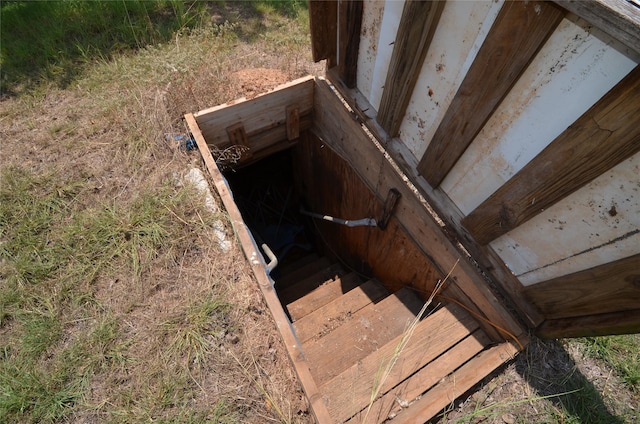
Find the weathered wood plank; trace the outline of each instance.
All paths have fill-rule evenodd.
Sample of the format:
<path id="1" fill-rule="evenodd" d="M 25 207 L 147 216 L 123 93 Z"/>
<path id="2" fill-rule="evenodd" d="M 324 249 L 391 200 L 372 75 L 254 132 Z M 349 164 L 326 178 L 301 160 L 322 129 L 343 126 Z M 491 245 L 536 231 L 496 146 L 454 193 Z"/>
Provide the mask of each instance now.
<path id="1" fill-rule="evenodd" d="M 403 289 L 376 304 L 371 304 L 354 314 L 340 326 L 322 338 L 309 340 L 302 345 L 305 356 L 309 362 L 311 371 L 317 384 L 322 385 L 374 351 L 385 345 L 404 331 L 422 307 L 422 303 L 410 289 Z"/>
<path id="2" fill-rule="evenodd" d="M 603 336 L 607 335 L 640 333 L 640 309 L 626 311 L 577 317 L 550 320 L 546 321 L 536 329 L 536 336 L 543 338 L 562 338 Z"/>
<path id="3" fill-rule="evenodd" d="M 416 171 L 418 162 L 400 138 L 391 138 L 376 120 L 376 114 L 374 108 L 364 96 L 356 89 L 349 89 L 333 77 L 333 71 L 329 70 L 327 74 L 330 79 L 335 82 L 335 86 L 353 109 L 360 119 L 377 139 L 384 143 L 389 154 L 446 224 L 448 229 L 447 233 L 454 243 L 460 242 L 479 264 L 485 274 L 491 276 L 494 282 L 500 285 L 501 290 L 512 302 L 518 309 L 519 314 L 532 329 L 542 323 L 543 318 L 533 306 L 527 301 L 522 293 L 523 286 L 490 245 L 482 246 L 474 241 L 470 233 L 461 225 L 461 221 L 464 217 L 462 213 L 449 197 L 440 188 L 434 189 Z"/>
<path id="4" fill-rule="evenodd" d="M 377 302 L 388 295 L 388 292 L 381 283 L 375 280 L 370 280 L 366 282 L 304 317 L 297 320 L 293 324 L 300 342 L 302 343 L 312 338 L 320 337 L 329 333 L 341 325 L 343 321 L 353 314 L 362 309 L 373 302 Z"/>
<path id="5" fill-rule="evenodd" d="M 206 141 L 193 114 L 186 114 L 185 119 L 194 138 L 215 186 L 222 200 L 243 249 L 244 254 L 248 258 L 259 287 L 270 311 L 281 336 L 297 375 L 309 400 L 313 414 L 318 422 L 331 422 L 331 418 L 325 406 L 316 384 L 309 370 L 309 365 L 302 354 L 301 347 L 298 342 L 285 312 L 279 300 L 262 263 L 250 260 L 260 255 L 236 205 L 229 189 L 211 154 Z"/>
<path id="6" fill-rule="evenodd" d="M 366 185 L 381 201 L 390 188 L 397 188 L 403 196 L 398 203 L 392 222 L 396 219 L 430 262 L 439 269 L 441 275 L 446 275 L 453 267 L 456 261 L 461 255 L 444 233 L 439 225 L 427 211 L 413 192 L 385 159 L 382 154 L 363 131 L 361 126 L 341 104 L 326 82 L 318 80 L 315 97 L 318 106 L 314 111 L 314 123 L 315 127 L 326 143 L 334 149 L 344 158 L 351 158 L 350 163 Z M 461 260 L 453 272 L 450 283 L 473 299 L 473 303 L 464 303 L 472 309 L 479 311 L 490 321 L 506 329 L 517 337 L 523 336 L 523 330 L 513 319 L 491 292 L 484 281 L 473 266 L 465 260 Z M 486 332 L 494 332 L 495 328 L 481 323 Z"/>
<path id="7" fill-rule="evenodd" d="M 585 20 L 623 43 L 640 54 L 640 10 L 628 1 L 622 0 L 554 0 L 554 2 Z"/>
<path id="8" fill-rule="evenodd" d="M 276 286 L 277 290 L 282 290 L 289 287 L 314 274 L 332 265 L 328 258 L 324 257 L 320 257 L 315 260 L 307 263 L 288 272 L 283 274 L 282 276 L 276 279 Z"/>
<path id="9" fill-rule="evenodd" d="M 225 128 L 239 123 L 243 124 L 246 134 L 250 138 L 254 135 L 276 127 L 281 127 L 286 140 L 286 108 L 291 105 L 298 105 L 300 118 L 311 113 L 313 105 L 314 76 L 307 76 L 278 87 L 273 91 L 250 99 L 240 100 L 233 104 L 226 104 L 203 110 L 193 115 L 207 143 L 222 148 L 231 144 Z"/>
<path id="10" fill-rule="evenodd" d="M 291 105 L 286 108 L 286 120 L 287 138 L 289 141 L 294 140 L 298 138 L 300 133 L 300 119 L 299 108 L 295 105 Z"/>
<path id="11" fill-rule="evenodd" d="M 350 273 L 331 281 L 327 282 L 315 290 L 301 298 L 287 305 L 287 309 L 291 318 L 294 322 L 303 317 L 311 313 L 341 296 L 356 287 L 362 283 L 361 279 L 354 273 Z"/>
<path id="12" fill-rule="evenodd" d="M 418 171 L 429 183 L 432 187 L 438 187 L 508 93 L 547 39 L 563 18 L 564 11 L 551 3 L 543 1 L 507 1 L 501 10 L 464 79 L 418 166 Z"/>
<path id="13" fill-rule="evenodd" d="M 402 409 L 398 402 L 410 402 L 414 400 L 462 365 L 484 349 L 491 341 L 482 330 L 477 330 L 454 346 L 443 355 L 431 362 L 408 379 L 375 401 L 367 413 L 368 408 L 360 412 L 346 422 L 350 424 L 362 424 L 370 422 L 369 417 L 385 418 L 397 413 Z"/>
<path id="14" fill-rule="evenodd" d="M 394 46 L 379 109 L 378 118 L 380 124 L 392 137 L 397 135 L 411 97 L 430 44 L 445 5 L 445 1 L 421 1 L 407 0 L 405 4 Z"/>
<path id="15" fill-rule="evenodd" d="M 304 278 L 298 282 L 283 289 L 278 289 L 278 295 L 284 305 L 294 302 L 327 282 L 342 277 L 346 273 L 340 264 L 333 264 L 328 267 Z"/>
<path id="16" fill-rule="evenodd" d="M 632 71 L 528 164 L 465 218 L 462 223 L 480 244 L 486 244 L 516 227 L 580 188 L 603 173 L 640 150 L 640 126 L 637 119 L 640 113 L 640 65 Z"/>
<path id="17" fill-rule="evenodd" d="M 362 20 L 363 6 L 362 0 L 339 0 L 339 18 L 338 53 L 338 71 L 341 79 L 347 86 L 352 87 L 356 85 L 358 53 L 360 41 L 360 33 Z"/>
<path id="18" fill-rule="evenodd" d="M 316 62 L 327 59 L 330 64 L 334 64 L 336 60 L 337 30 L 337 2 L 334 0 L 327 1 L 323 0 L 309 0 L 309 13 L 313 60 Z"/>
<path id="19" fill-rule="evenodd" d="M 623 259 L 526 287 L 524 292 L 528 299 L 537 306 L 547 319 L 565 318 L 614 312 L 636 309 L 640 303 L 640 254 Z"/>
<path id="20" fill-rule="evenodd" d="M 320 387 L 321 391 L 327 399 L 327 407 L 334 418 L 340 422 L 348 419 L 366 407 L 371 402 L 372 392 L 378 396 L 383 395 L 455 345 L 478 328 L 477 322 L 461 308 L 456 305 L 448 305 L 421 321 L 416 327 L 410 338 L 401 351 L 396 351 L 403 341 L 404 335 L 400 335 L 367 357 Z M 381 372 L 385 374 L 384 381 L 379 380 Z M 440 378 L 447 374 L 440 374 Z"/>
<path id="21" fill-rule="evenodd" d="M 491 372 L 512 358 L 519 351 L 514 345 L 505 342 L 487 349 L 476 356 L 445 379 L 444 379 L 408 408 L 397 415 L 393 421 L 398 424 L 422 424 L 434 416 L 459 396 L 463 394 Z"/>

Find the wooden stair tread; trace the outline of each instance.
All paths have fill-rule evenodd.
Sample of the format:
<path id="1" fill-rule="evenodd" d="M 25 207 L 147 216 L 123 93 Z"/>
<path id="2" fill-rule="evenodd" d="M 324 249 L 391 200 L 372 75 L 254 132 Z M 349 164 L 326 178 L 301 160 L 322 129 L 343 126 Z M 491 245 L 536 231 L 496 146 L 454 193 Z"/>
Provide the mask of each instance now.
<path id="1" fill-rule="evenodd" d="M 503 343 L 493 346 L 481 352 L 429 390 L 423 396 L 397 415 L 393 420 L 394 424 L 407 424 L 412 423 L 421 424 L 433 417 L 458 397 L 463 394 L 494 370 L 511 359 L 519 352 L 519 348 L 510 342 Z"/>
<path id="2" fill-rule="evenodd" d="M 405 331 L 379 349 L 355 364 L 320 387 L 330 413 L 338 422 L 343 422 L 367 407 L 371 401 L 372 393 L 376 392 L 376 398 L 384 395 L 431 362 L 446 352 L 448 366 L 455 363 L 449 359 L 449 350 L 479 328 L 478 322 L 458 305 L 450 304 L 438 310 L 418 323 L 410 336 Z M 477 343 L 479 349 L 481 349 L 489 342 L 486 337 Z M 443 374 L 436 374 L 436 381 L 451 372 L 454 368 Z M 419 377 L 418 381 L 422 389 L 416 396 L 421 394 L 426 388 Z M 385 401 L 380 405 L 373 404 L 378 409 L 388 406 Z M 464 358 L 465 362 L 479 350 L 477 350 Z M 372 412 L 379 412 L 372 409 L 368 415 L 373 418 Z M 393 401 L 397 390 L 393 390 Z M 404 342 L 404 347 L 397 351 Z M 379 381 L 384 374 L 384 381 Z M 457 362 L 456 368 L 462 364 Z"/>
<path id="3" fill-rule="evenodd" d="M 445 353 L 429 363 L 416 373 L 374 401 L 370 409 L 366 404 L 364 409 L 345 422 L 348 423 L 381 422 L 402 410 L 401 404 L 405 406 L 426 392 L 439 382 L 442 378 L 447 376 L 466 362 L 482 351 L 492 341 L 482 329 L 478 329 L 473 333 L 467 336 Z M 454 399 L 448 399 L 449 403 Z"/>
<path id="4" fill-rule="evenodd" d="M 297 336 L 301 343 L 303 343 L 310 339 L 321 335 L 325 335 L 341 325 L 344 320 L 366 306 L 383 298 L 389 294 L 386 288 L 379 282 L 375 280 L 369 280 L 307 315 L 295 321 L 293 325 Z"/>
<path id="5" fill-rule="evenodd" d="M 334 280 L 327 282 L 303 297 L 287 305 L 287 309 L 293 321 L 295 321 L 307 315 L 338 298 L 361 284 L 362 282 L 358 275 L 352 272 Z"/>
<path id="6" fill-rule="evenodd" d="M 314 262 L 317 262 L 320 258 L 317 253 L 309 253 L 296 260 L 290 260 L 287 258 L 276 268 L 280 276 L 284 277 Z"/>
<path id="7" fill-rule="evenodd" d="M 316 382 L 319 386 L 325 383 L 374 351 L 378 349 L 403 332 L 418 313 L 423 303 L 410 289 L 404 288 L 376 304 L 372 303 L 354 314 L 340 326 L 325 336 L 318 339 L 310 340 L 302 344 L 302 350 L 310 365 L 311 372 Z"/>
<path id="8" fill-rule="evenodd" d="M 331 262 L 325 257 L 320 257 L 314 261 L 304 264 L 301 266 L 282 275 L 276 282 L 276 286 L 280 289 L 284 289 L 295 284 L 311 275 L 312 275 L 330 266 Z"/>
<path id="9" fill-rule="evenodd" d="M 278 290 L 278 295 L 283 305 L 289 304 L 303 297 L 326 282 L 334 280 L 344 275 L 345 274 L 344 270 L 340 264 L 334 263 L 310 275 L 308 274 L 296 283 L 291 285 L 288 287 Z"/>

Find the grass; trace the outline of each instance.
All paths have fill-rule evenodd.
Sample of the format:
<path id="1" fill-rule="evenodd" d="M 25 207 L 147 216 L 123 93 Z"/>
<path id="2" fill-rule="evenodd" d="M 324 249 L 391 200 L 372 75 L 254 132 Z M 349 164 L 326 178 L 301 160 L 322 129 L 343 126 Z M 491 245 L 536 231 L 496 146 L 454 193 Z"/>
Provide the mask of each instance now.
<path id="1" fill-rule="evenodd" d="M 611 336 L 605 337 L 595 337 L 578 339 L 576 342 L 584 346 L 583 352 L 588 356 L 603 361 L 615 371 L 626 385 L 636 392 L 640 392 L 640 335 L 636 334 L 634 335 Z"/>

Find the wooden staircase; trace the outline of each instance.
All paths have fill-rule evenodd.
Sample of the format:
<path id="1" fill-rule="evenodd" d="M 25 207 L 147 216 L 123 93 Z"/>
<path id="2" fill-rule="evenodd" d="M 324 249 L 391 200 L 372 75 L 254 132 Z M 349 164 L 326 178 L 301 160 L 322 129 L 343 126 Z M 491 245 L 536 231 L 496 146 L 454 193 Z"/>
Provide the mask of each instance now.
<path id="1" fill-rule="evenodd" d="M 409 287 L 390 294 L 377 280 L 366 280 L 323 258 L 311 255 L 280 271 L 283 275 L 276 280 L 276 290 L 290 317 L 304 357 L 332 423 L 377 423 L 389 421 L 395 423 L 422 423 L 434 416 L 493 370 L 508 360 L 518 350 L 509 343 L 494 344 L 470 314 L 462 307 L 454 303 L 439 306 L 420 320 L 416 319 L 424 303 Z"/>

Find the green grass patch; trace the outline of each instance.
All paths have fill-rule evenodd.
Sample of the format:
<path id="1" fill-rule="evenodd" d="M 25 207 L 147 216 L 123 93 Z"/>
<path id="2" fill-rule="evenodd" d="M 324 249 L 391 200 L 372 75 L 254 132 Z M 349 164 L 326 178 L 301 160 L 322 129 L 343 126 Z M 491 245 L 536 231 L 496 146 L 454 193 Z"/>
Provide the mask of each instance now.
<path id="1" fill-rule="evenodd" d="M 631 389 L 637 393 L 640 392 L 640 334 L 635 334 L 631 335 L 626 335 L 583 338 L 578 340 L 584 347 L 584 354 L 603 361 L 609 365 L 619 376 L 624 383 Z"/>
<path id="2" fill-rule="evenodd" d="M 1 30 L 0 67 L 2 71 L 0 79 L 2 93 L 14 93 L 19 87 L 32 88 L 44 81 L 52 82 L 61 87 L 65 87 L 84 71 L 81 65 L 96 58 L 108 59 L 115 53 L 165 42 L 178 30 L 197 26 L 201 24 L 206 8 L 203 2 L 187 2 L 173 0 L 153 1 L 132 0 L 120 1 L 91 1 L 68 0 L 64 1 L 19 1 L 3 2 L 0 11 Z"/>

